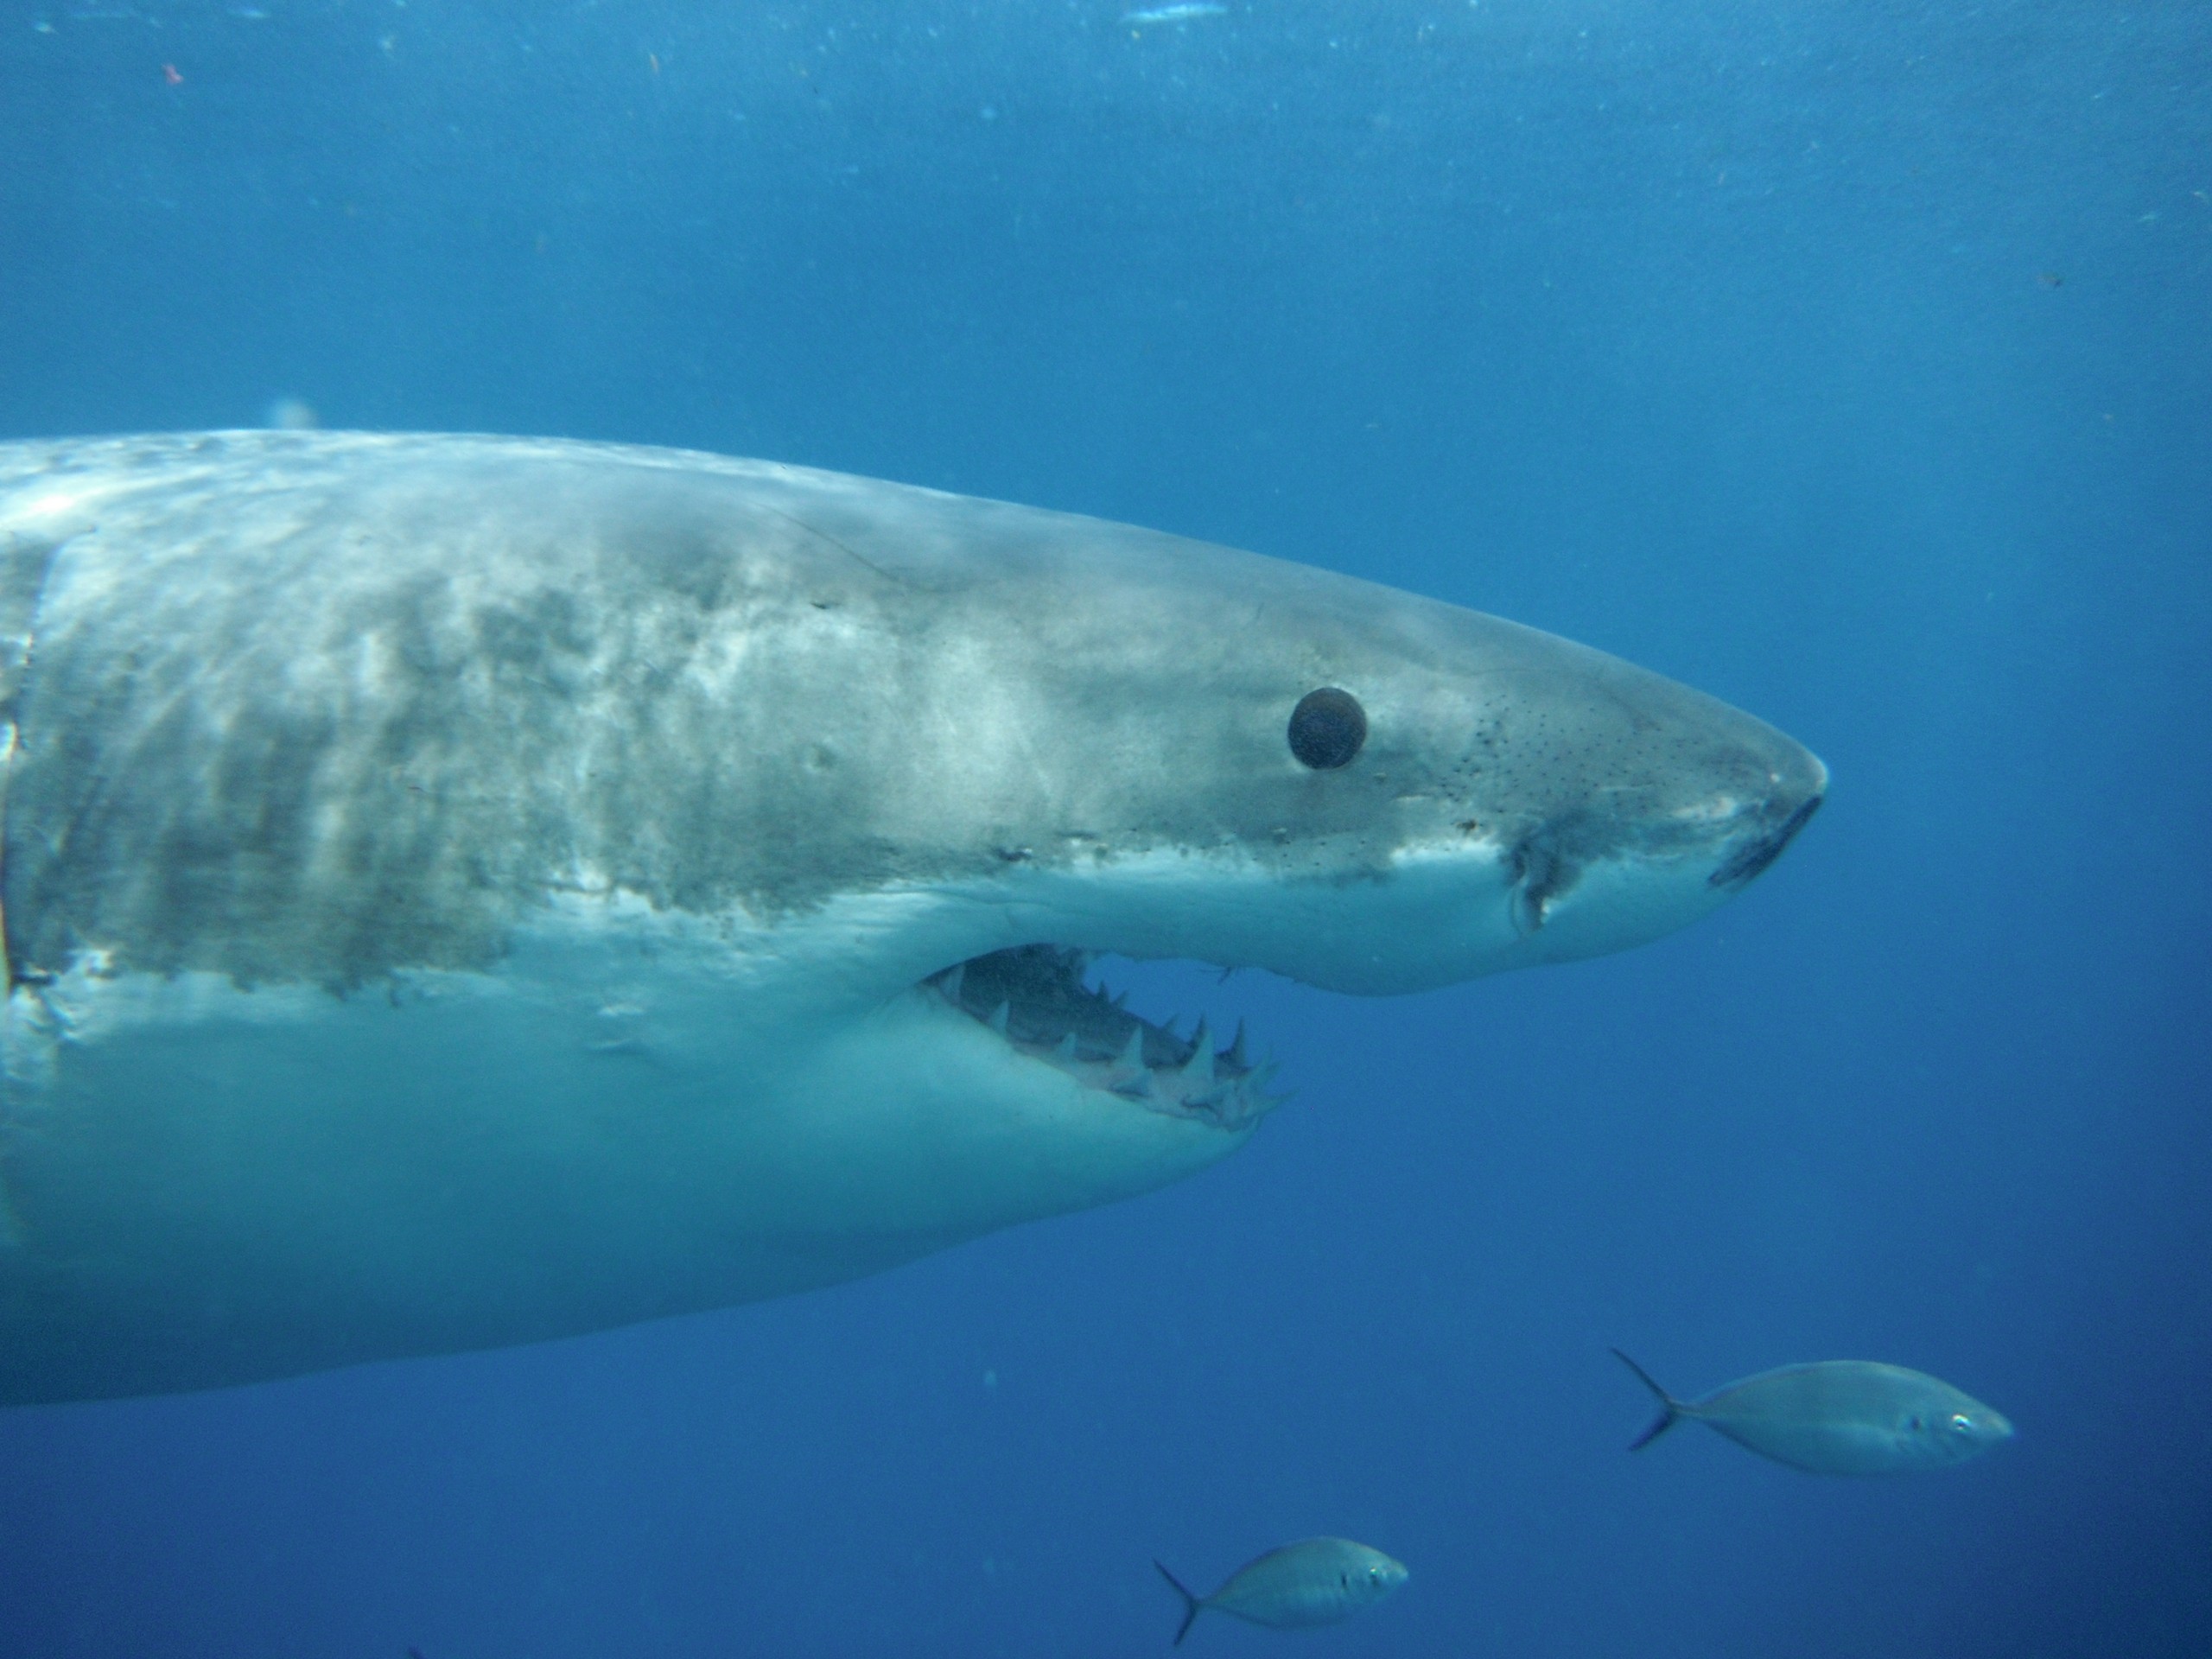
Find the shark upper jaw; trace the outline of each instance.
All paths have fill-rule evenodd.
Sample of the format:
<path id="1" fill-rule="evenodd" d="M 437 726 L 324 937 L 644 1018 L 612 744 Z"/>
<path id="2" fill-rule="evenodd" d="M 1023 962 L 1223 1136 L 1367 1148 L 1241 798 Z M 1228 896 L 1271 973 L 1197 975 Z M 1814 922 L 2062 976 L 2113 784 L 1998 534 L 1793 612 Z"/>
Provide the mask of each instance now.
<path id="1" fill-rule="evenodd" d="M 1241 1020 L 1227 1047 L 1218 1049 L 1203 1016 L 1190 1038 L 1128 1012 L 1122 996 L 1085 982 L 1096 953 L 1050 944 L 1030 944 L 989 953 L 962 962 L 925 982 L 950 1008 L 982 1024 L 1018 1054 L 1061 1071 L 1078 1084 L 1149 1109 L 1237 1133 L 1250 1129 L 1282 1097 L 1266 1092 L 1275 1066 L 1254 1063 Z"/>
<path id="2" fill-rule="evenodd" d="M 1276 1067 L 1257 1062 L 1242 1022 L 1224 1046 L 1202 1017 L 1191 1035 L 1140 1017 L 1088 977 L 1098 955 L 1198 960 L 1227 970 L 1256 966 L 1319 988 L 1374 995 L 1428 989 L 1505 969 L 1598 956 L 1654 940 L 1719 907 L 1771 865 L 1821 804 L 1827 772 L 1814 760 L 1796 786 L 1756 803 L 1725 802 L 1659 832 L 1616 837 L 1599 852 L 1570 835 L 1421 843 L 1402 849 L 1386 870 L 1287 881 L 1234 855 L 1177 853 L 1084 876 L 1027 872 L 989 894 L 984 907 L 1000 927 L 1032 930 L 1027 936 L 935 968 L 911 988 L 1030 1063 L 1055 1071 L 1093 1097 L 1242 1135 L 1286 1096 L 1268 1092 Z"/>

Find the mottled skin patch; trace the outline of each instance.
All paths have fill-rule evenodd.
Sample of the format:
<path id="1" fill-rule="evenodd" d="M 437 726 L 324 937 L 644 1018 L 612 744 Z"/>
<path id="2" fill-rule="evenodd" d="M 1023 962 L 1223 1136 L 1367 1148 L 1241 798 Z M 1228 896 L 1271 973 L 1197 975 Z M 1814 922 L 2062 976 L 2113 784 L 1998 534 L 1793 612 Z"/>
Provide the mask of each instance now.
<path id="1" fill-rule="evenodd" d="M 768 464 L 582 444 L 308 434 L 0 447 L 0 499 L 25 529 L 24 503 L 79 491 L 45 570 L 6 801 L 4 896 L 11 969 L 34 979 L 97 949 L 111 967 L 356 986 L 398 969 L 490 963 L 521 913 L 563 887 L 628 889 L 667 909 L 776 916 L 865 888 L 1234 842 L 1286 874 L 1334 882 L 1381 874 L 1406 847 L 1450 841 L 1473 820 L 1529 867 L 1531 924 L 1592 856 L 1712 837 L 1711 802 L 1732 793 L 1744 840 L 1802 799 L 1808 758 L 1783 736 L 1686 688 L 1528 629 L 1332 575 L 1115 524 Z M 1310 772 L 1287 752 L 1283 722 L 1302 694 L 1343 684 L 1368 710 L 1370 741 L 1341 773 Z"/>

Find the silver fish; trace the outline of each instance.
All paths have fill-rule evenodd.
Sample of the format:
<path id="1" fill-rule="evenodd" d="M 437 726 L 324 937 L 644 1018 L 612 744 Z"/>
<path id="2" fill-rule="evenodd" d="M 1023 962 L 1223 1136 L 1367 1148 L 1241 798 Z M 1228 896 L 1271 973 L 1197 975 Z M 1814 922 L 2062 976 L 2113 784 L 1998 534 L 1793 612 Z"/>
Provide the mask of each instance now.
<path id="1" fill-rule="evenodd" d="M 1662 1402 L 1662 1414 L 1629 1448 L 1639 1451 L 1684 1418 L 1699 1421 L 1763 1456 L 1814 1473 L 1876 1476 L 1947 1466 L 1967 1460 L 2012 1438 L 2015 1430 L 2005 1416 L 1939 1379 L 1906 1368 L 1876 1362 L 1838 1360 L 1783 1367 L 1736 1382 L 1694 1402 L 1677 1399 L 1617 1348 L 1613 1351 Z"/>
<path id="2" fill-rule="evenodd" d="M 1395 1559 L 1367 1546 L 1337 1537 L 1319 1537 L 1297 1541 L 1268 1552 L 1238 1569 L 1213 1593 L 1200 1598 L 1186 1587 L 1159 1560 L 1154 1566 L 1185 1603 L 1185 1614 L 1173 1642 L 1179 1646 L 1199 1611 L 1211 1608 L 1274 1630 L 1309 1629 L 1336 1623 L 1387 1597 L 1407 1580 L 1408 1570 Z"/>

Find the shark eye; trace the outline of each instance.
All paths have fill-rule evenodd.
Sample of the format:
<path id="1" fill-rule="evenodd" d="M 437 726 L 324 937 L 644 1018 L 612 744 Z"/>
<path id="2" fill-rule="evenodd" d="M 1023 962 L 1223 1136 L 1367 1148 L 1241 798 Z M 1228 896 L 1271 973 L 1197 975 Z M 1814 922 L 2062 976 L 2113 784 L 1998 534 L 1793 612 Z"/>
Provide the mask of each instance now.
<path id="1" fill-rule="evenodd" d="M 1347 691 L 1333 687 L 1313 690 L 1301 698 L 1291 714 L 1287 737 L 1293 754 L 1303 766 L 1314 770 L 1338 769 L 1350 763 L 1360 751 L 1367 734 L 1367 719 L 1358 701 Z"/>
<path id="2" fill-rule="evenodd" d="M 1953 1414 L 1949 1420 L 1949 1427 L 1955 1432 L 1963 1433 L 1970 1431 L 1973 1426 L 1971 1418 L 1966 1413 Z"/>

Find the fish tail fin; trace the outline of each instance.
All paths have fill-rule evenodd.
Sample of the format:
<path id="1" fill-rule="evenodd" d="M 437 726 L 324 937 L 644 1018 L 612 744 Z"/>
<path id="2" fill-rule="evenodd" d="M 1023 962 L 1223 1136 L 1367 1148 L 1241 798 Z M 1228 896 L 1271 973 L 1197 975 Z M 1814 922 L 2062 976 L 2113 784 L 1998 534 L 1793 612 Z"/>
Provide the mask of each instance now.
<path id="1" fill-rule="evenodd" d="M 1685 1404 L 1673 1396 L 1631 1358 L 1618 1348 L 1609 1350 L 1647 1387 L 1661 1403 L 1661 1414 L 1628 1447 L 1630 1452 L 1639 1451 L 1657 1439 L 1681 1420 L 1685 1412 Z"/>
<path id="2" fill-rule="evenodd" d="M 1202 1599 L 1195 1595 L 1185 1586 L 1159 1560 L 1155 1560 L 1154 1564 L 1160 1574 L 1182 1599 L 1185 1604 L 1185 1613 L 1172 1645 L 1180 1645 L 1203 1605 Z"/>

